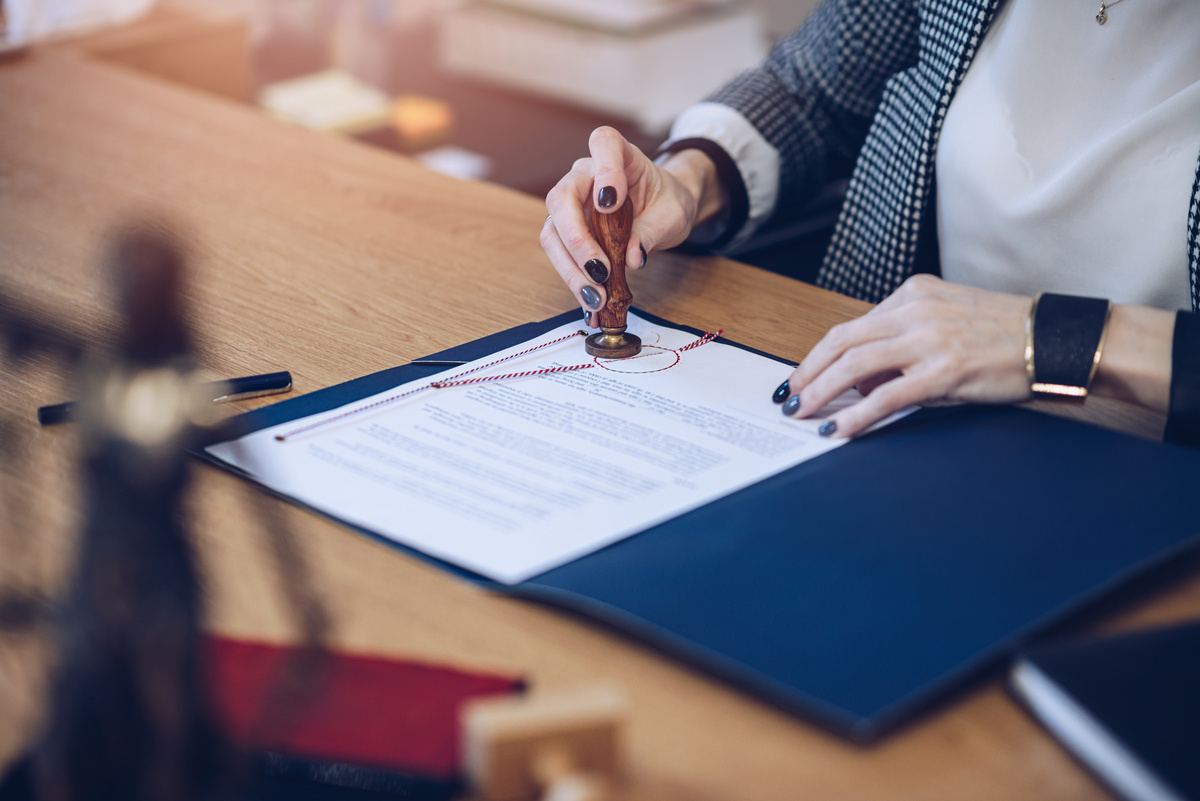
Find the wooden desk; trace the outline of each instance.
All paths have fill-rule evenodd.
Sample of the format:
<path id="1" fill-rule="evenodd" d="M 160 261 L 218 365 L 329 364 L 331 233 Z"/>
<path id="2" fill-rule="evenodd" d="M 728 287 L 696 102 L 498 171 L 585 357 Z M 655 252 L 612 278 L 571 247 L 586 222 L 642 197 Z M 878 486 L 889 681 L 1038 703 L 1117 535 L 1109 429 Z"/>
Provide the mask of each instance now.
<path id="1" fill-rule="evenodd" d="M 207 367 L 214 377 L 290 369 L 299 392 L 315 390 L 529 320 L 545 318 L 575 305 L 540 251 L 536 237 L 545 212 L 541 201 L 493 186 L 455 183 L 394 155 L 284 126 L 247 108 L 99 63 L 43 52 L 0 68 L 0 283 L 20 296 L 41 300 L 107 337 L 111 333 L 110 294 L 98 271 L 100 247 L 115 225 L 142 213 L 161 215 L 182 231 L 194 266 L 190 297 Z M 334 614 L 338 647 L 526 674 L 537 688 L 614 680 L 632 696 L 630 798 L 683 799 L 904 798 L 1092 799 L 1104 793 L 1013 704 L 996 682 L 975 690 L 875 748 L 857 749 L 636 642 L 556 611 L 484 593 L 410 557 L 299 510 L 287 510 Z M 863 311 L 866 305 L 732 262 L 656 255 L 649 270 L 632 278 L 637 302 L 654 313 L 708 330 L 718 327 L 751 346 L 799 359 L 830 325 Z M 2 477 L 8 507 L 0 533 L 0 582 L 30 576 L 51 585 L 61 582 L 73 542 L 72 431 L 36 429 L 35 406 L 64 398 L 70 392 L 51 364 L 25 363 L 0 375 L 0 411 L 18 421 L 7 449 L 24 451 L 25 461 Z M 202 467 L 192 503 L 192 524 L 209 584 L 208 626 L 231 635 L 286 640 L 294 636 L 265 541 L 250 512 L 247 484 Z M 0 764 L 7 763 L 33 734 L 45 681 L 46 649 L 40 639 L 0 639 Z M 1200 615 L 1200 579 L 1192 579 L 1127 612 L 1115 626 Z"/>
<path id="2" fill-rule="evenodd" d="M 129 24 L 80 36 L 60 39 L 53 45 L 56 49 L 123 66 L 173 82 L 243 102 L 250 102 L 254 93 L 252 83 L 250 21 L 245 17 L 185 0 L 161 0 L 146 15 Z"/>

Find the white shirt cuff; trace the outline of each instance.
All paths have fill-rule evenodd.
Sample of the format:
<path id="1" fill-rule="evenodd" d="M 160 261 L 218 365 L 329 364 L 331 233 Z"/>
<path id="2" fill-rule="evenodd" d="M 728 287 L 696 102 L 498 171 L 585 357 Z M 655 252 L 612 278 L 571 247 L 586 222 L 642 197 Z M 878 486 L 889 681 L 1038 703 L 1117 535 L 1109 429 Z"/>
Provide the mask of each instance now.
<path id="1" fill-rule="evenodd" d="M 675 121 L 665 146 L 682 139 L 701 138 L 715 142 L 729 154 L 739 170 L 747 192 L 748 202 L 748 217 L 745 224 L 723 250 L 732 250 L 751 236 L 760 225 L 771 217 L 775 209 L 778 195 L 780 163 L 780 154 L 745 117 L 731 107 L 719 103 L 703 102 L 687 108 Z M 700 240 L 716 238 L 697 229 L 695 239 Z"/>

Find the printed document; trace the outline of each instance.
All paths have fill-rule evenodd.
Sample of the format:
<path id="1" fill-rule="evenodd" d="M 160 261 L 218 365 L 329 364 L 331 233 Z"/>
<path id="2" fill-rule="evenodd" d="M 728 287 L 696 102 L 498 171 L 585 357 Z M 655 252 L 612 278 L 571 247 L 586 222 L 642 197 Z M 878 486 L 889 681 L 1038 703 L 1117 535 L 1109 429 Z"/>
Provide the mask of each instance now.
<path id="1" fill-rule="evenodd" d="M 568 324 L 513 348 L 328 412 L 261 431 L 208 448 L 211 454 L 243 470 L 264 485 L 333 516 L 502 583 L 519 582 L 736 491 L 845 443 L 817 436 L 820 419 L 787 419 L 769 396 L 793 369 L 775 360 L 715 341 L 697 345 L 698 336 L 629 316 L 629 330 L 643 338 L 643 353 L 629 360 L 607 361 L 587 355 L 579 324 Z M 435 381 L 452 381 L 455 376 L 481 380 L 470 384 L 420 389 Z M 858 397 L 852 391 L 823 411 L 826 416 Z M 486 379 L 557 368 L 562 371 L 500 380 Z M 494 365 L 499 359 L 525 351 L 529 354 Z"/>

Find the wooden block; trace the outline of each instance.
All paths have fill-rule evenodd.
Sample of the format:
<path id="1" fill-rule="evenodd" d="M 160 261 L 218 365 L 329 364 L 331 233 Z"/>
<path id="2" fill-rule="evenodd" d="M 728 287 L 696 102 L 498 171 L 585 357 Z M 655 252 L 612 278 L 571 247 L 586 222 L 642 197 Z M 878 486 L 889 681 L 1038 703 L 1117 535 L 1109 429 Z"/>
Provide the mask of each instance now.
<path id="1" fill-rule="evenodd" d="M 489 801 L 526 801 L 545 791 L 548 797 L 599 798 L 599 786 L 619 775 L 621 767 L 620 734 L 625 713 L 624 697 L 612 688 L 594 687 L 580 690 L 502 699 L 486 699 L 470 703 L 463 711 L 463 755 L 465 771 L 478 795 Z"/>

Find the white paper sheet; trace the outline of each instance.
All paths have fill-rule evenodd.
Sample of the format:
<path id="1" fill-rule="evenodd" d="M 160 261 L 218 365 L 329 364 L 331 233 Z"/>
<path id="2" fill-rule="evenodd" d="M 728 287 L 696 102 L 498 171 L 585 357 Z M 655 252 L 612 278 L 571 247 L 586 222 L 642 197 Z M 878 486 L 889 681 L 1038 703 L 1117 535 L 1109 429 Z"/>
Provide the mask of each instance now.
<path id="1" fill-rule="evenodd" d="M 711 342 L 680 353 L 676 351 L 698 339 L 692 334 L 652 324 L 630 314 L 630 330 L 643 338 L 642 357 L 605 363 L 586 355 L 581 336 L 474 374 L 471 378 L 588 363 L 592 368 L 471 386 L 428 389 L 398 400 L 378 403 L 422 384 L 409 384 L 330 412 L 261 431 L 208 449 L 214 455 L 244 470 L 269 487 L 337 517 L 503 583 L 517 583 L 749 485 L 845 443 L 817 436 L 820 419 L 797 420 L 784 417 L 769 396 L 792 368 L 742 349 Z M 570 323 L 533 340 L 434 378 L 439 381 L 580 329 Z M 826 416 L 859 396 L 849 393 L 825 411 Z"/>

